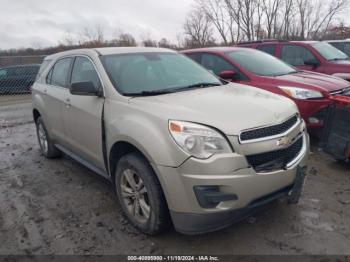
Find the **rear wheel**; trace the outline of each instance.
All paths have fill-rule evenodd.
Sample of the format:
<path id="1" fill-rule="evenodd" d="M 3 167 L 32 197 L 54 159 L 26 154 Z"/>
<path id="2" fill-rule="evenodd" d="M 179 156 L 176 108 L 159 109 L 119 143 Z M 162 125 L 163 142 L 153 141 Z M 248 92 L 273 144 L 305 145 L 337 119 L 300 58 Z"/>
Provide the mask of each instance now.
<path id="1" fill-rule="evenodd" d="M 49 136 L 46 128 L 41 117 L 39 117 L 36 121 L 36 127 L 38 140 L 41 152 L 45 157 L 50 158 L 55 158 L 61 156 L 61 151 L 55 147 L 54 143 L 52 141 Z"/>
<path id="2" fill-rule="evenodd" d="M 139 153 L 131 153 L 121 158 L 118 163 L 115 178 L 115 182 L 117 197 L 125 215 L 134 226 L 144 233 L 149 234 L 157 234 L 169 225 L 169 218 L 168 211 L 164 195 L 158 180 L 148 162 Z"/>

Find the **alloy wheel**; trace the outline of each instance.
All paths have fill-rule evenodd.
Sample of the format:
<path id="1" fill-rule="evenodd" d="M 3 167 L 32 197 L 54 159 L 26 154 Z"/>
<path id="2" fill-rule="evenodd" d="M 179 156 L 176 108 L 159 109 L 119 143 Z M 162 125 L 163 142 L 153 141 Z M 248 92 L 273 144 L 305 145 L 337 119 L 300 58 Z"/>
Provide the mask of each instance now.
<path id="1" fill-rule="evenodd" d="M 121 195 L 123 199 L 124 203 L 129 214 L 138 222 L 143 224 L 147 222 L 150 218 L 151 208 L 150 204 L 147 190 L 143 181 L 139 175 L 134 170 L 130 169 L 125 169 L 122 175 L 120 184 L 121 188 Z"/>
<path id="2" fill-rule="evenodd" d="M 38 125 L 38 136 L 39 142 L 41 149 L 44 154 L 47 154 L 48 150 L 48 145 L 47 136 L 44 128 L 42 124 L 40 122 Z"/>

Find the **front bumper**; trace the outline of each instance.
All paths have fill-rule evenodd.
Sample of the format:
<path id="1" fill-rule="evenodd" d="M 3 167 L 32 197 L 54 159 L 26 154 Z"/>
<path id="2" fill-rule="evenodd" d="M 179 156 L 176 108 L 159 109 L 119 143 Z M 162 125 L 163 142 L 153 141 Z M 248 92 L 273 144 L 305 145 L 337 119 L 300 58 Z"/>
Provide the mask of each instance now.
<path id="1" fill-rule="evenodd" d="M 204 214 L 184 213 L 171 211 L 171 216 L 174 222 L 177 231 L 187 234 L 198 234 L 212 232 L 224 228 L 245 218 L 263 209 L 265 205 L 275 200 L 283 198 L 287 198 L 289 204 L 297 204 L 299 200 L 300 196 L 306 173 L 306 167 L 302 168 L 299 167 L 297 173 L 294 184 L 281 189 L 259 198 L 253 201 L 246 207 L 228 211 Z"/>
<path id="2" fill-rule="evenodd" d="M 325 116 L 324 113 L 332 102 L 330 99 L 325 99 L 323 100 L 297 100 L 299 101 L 294 100 L 298 107 L 301 116 L 304 120 L 309 131 L 310 129 L 314 130 L 323 128 Z"/>
<path id="3" fill-rule="evenodd" d="M 173 223 L 177 231 L 189 234 L 202 233 L 216 230 L 226 226 L 249 214 L 258 207 L 277 198 L 287 195 L 292 189 L 296 182 L 296 178 L 300 168 L 305 167 L 309 149 L 309 138 L 305 132 L 305 146 L 304 150 L 293 163 L 294 164 L 283 170 L 279 170 L 267 173 L 256 173 L 254 169 L 250 167 L 244 155 L 236 153 L 211 157 L 210 159 L 204 160 L 199 160 L 194 158 L 190 158 L 178 168 L 159 166 L 154 167 L 157 173 L 163 188 L 168 204 Z M 205 207 L 201 206 L 195 193 L 194 188 L 199 186 L 203 187 L 210 186 L 214 186 L 219 188 L 220 192 L 237 196 L 237 197 L 221 202 L 213 207 Z M 301 186 L 299 190 L 294 189 L 293 192 L 300 192 Z M 292 202 L 296 202 L 297 197 L 295 196 Z"/>

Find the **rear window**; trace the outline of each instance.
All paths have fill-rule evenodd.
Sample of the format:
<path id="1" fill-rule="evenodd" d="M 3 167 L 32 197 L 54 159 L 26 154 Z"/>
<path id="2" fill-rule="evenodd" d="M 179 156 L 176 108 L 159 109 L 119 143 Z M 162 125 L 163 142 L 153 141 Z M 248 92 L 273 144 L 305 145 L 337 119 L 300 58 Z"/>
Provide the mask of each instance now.
<path id="1" fill-rule="evenodd" d="M 259 50 L 274 56 L 275 54 L 276 49 L 276 45 L 260 45 L 256 48 Z"/>

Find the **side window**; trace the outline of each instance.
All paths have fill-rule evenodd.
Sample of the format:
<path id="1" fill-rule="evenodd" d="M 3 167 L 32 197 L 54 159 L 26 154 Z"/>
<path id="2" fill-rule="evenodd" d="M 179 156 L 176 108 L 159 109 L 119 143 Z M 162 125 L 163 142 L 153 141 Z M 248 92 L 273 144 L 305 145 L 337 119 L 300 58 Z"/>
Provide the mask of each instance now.
<path id="1" fill-rule="evenodd" d="M 276 46 L 277 45 L 261 45 L 256 48 L 261 51 L 262 51 L 271 55 L 275 56 Z"/>
<path id="2" fill-rule="evenodd" d="M 99 77 L 92 63 L 88 58 L 84 57 L 77 57 L 75 60 L 72 72 L 71 83 L 82 82 L 93 82 L 95 86 L 96 87 L 100 87 L 100 82 Z"/>
<path id="3" fill-rule="evenodd" d="M 53 68 L 51 70 L 48 76 L 49 84 L 62 87 L 67 87 L 67 81 L 70 67 L 72 60 L 72 58 L 65 58 L 57 61 Z"/>
<path id="4" fill-rule="evenodd" d="M 317 61 L 317 58 L 306 48 L 302 46 L 288 45 L 284 45 L 282 49 L 281 59 L 287 63 L 294 66 L 301 66 L 306 64 L 304 62 L 314 60 L 312 61 Z"/>
<path id="5" fill-rule="evenodd" d="M 187 56 L 196 62 L 200 64 L 201 64 L 201 54 L 197 53 L 192 53 L 194 54 L 186 54 Z"/>
<path id="6" fill-rule="evenodd" d="M 211 71 L 217 75 L 219 75 L 222 71 L 229 70 L 235 70 L 233 66 L 223 59 L 222 58 L 215 55 L 203 53 L 202 55 L 201 64 L 210 71 Z"/>

